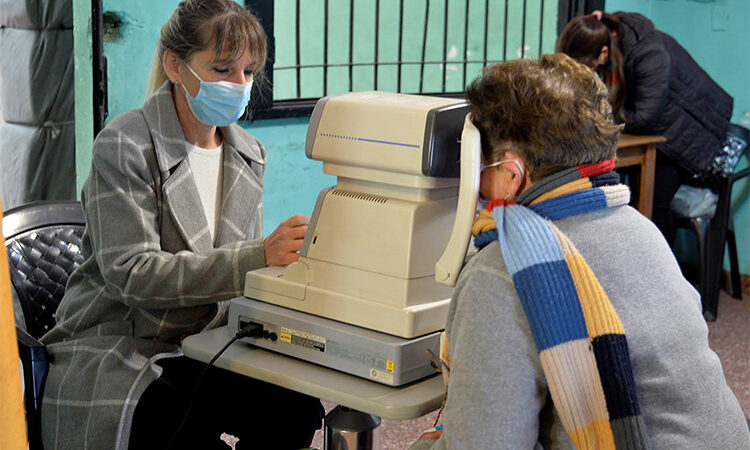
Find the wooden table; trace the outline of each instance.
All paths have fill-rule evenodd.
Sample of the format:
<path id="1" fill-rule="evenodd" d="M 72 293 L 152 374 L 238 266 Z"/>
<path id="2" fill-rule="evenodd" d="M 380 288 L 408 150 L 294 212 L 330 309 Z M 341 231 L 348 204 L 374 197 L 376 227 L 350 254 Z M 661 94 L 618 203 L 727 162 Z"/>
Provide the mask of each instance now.
<path id="1" fill-rule="evenodd" d="M 637 135 L 621 134 L 617 148 L 617 159 L 616 168 L 622 168 L 636 166 L 640 166 L 639 181 L 639 187 L 637 209 L 646 217 L 651 218 L 653 209 L 654 183 L 655 174 L 656 144 L 667 141 L 663 136 Z"/>

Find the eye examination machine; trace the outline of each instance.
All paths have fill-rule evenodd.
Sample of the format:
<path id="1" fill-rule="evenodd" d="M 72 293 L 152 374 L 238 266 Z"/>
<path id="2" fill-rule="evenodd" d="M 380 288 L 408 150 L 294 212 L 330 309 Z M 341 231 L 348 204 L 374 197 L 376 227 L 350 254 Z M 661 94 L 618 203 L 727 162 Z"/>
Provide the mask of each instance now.
<path id="1" fill-rule="evenodd" d="M 246 273 L 244 297 L 232 300 L 229 310 L 229 329 L 233 332 L 250 323 L 261 324 L 263 333 L 243 339 L 254 345 L 395 387 L 433 374 L 429 352 L 437 355 L 455 280 L 465 260 L 476 203 L 480 154 L 479 135 L 467 116 L 469 107 L 463 100 L 370 91 L 321 98 L 314 109 L 307 132 L 306 157 L 323 162 L 323 172 L 337 176 L 337 185 L 320 191 L 297 262 L 284 267 L 267 267 Z"/>

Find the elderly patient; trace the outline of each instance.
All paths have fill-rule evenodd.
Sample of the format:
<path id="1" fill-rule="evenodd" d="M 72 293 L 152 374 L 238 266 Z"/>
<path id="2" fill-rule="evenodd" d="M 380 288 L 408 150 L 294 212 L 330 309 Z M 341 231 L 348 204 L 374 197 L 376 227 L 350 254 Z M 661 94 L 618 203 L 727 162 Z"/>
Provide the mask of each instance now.
<path id="1" fill-rule="evenodd" d="M 569 448 L 750 449 L 750 433 L 738 402 L 726 382 L 719 359 L 709 346 L 698 294 L 682 276 L 669 247 L 656 227 L 628 204 L 630 193 L 613 170 L 619 127 L 613 124 L 606 89 L 593 71 L 562 54 L 544 55 L 540 60 L 519 60 L 490 67 L 467 88 L 473 121 L 481 132 L 484 167 L 479 191 L 490 202 L 474 223 L 475 245 L 481 249 L 461 272 L 447 321 L 450 374 L 443 432 L 425 435 L 411 448 L 492 449 Z"/>

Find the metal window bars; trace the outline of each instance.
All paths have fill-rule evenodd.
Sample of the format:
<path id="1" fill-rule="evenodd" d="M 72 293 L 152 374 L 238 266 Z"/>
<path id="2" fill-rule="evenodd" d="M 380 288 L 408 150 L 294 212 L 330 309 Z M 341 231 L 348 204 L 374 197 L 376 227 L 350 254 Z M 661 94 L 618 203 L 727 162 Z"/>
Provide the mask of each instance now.
<path id="1" fill-rule="evenodd" d="M 318 97 L 347 91 L 374 89 L 419 94 L 460 96 L 468 82 L 486 66 L 509 59 L 508 51 L 515 48 L 515 57 L 535 57 L 545 52 L 553 51 L 559 25 L 558 10 L 566 12 L 579 9 L 576 5 L 584 0 L 441 0 L 292 0 L 271 2 L 247 0 L 247 6 L 255 11 L 269 34 L 273 30 L 274 14 L 284 17 L 294 13 L 294 35 L 277 23 L 277 30 L 286 34 L 273 36 L 273 43 L 285 42 L 284 50 L 293 49 L 293 57 L 284 57 L 278 47 L 272 50 L 276 60 L 267 64 L 267 78 L 276 82 L 271 100 L 254 106 L 254 117 L 261 118 L 309 114 Z M 323 50 L 305 54 L 310 40 L 316 40 Z M 322 34 L 312 27 L 309 21 L 322 19 Z M 342 17 L 348 20 L 348 33 L 340 25 Z M 317 17 L 302 13 L 315 9 Z M 313 69 L 317 70 L 316 75 L 309 75 Z M 358 69 L 371 68 L 368 73 Z M 395 33 L 390 30 L 398 23 Z"/>

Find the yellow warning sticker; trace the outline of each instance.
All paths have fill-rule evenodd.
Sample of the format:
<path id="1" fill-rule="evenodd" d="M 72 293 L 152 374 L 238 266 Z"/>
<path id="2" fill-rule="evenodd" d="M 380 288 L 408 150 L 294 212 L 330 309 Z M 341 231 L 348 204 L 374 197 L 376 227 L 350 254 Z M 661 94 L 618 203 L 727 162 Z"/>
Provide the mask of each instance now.
<path id="1" fill-rule="evenodd" d="M 394 361 L 388 360 L 387 359 L 386 367 L 386 371 L 392 373 L 394 372 Z"/>
<path id="2" fill-rule="evenodd" d="M 325 352 L 326 344 L 326 339 L 323 337 L 303 331 L 282 327 L 281 326 L 280 333 L 282 337 L 282 341 L 308 349 L 321 352 Z"/>

